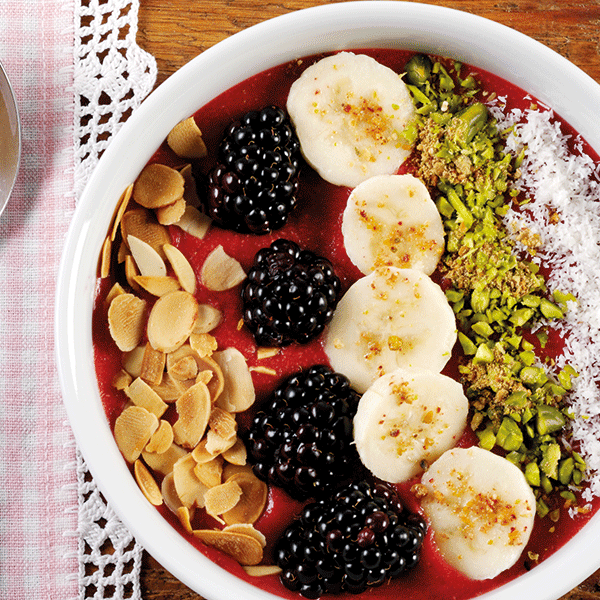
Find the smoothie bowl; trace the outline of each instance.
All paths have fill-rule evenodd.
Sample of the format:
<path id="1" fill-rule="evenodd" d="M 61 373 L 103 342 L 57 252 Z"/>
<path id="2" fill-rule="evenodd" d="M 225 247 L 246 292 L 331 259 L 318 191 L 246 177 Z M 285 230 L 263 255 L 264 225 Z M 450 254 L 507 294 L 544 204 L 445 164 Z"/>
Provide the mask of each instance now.
<path id="1" fill-rule="evenodd" d="M 558 598 L 595 570 L 600 479 L 597 395 L 594 271 L 596 257 L 600 124 L 594 119 L 600 87 L 565 59 L 517 32 L 462 12 L 413 3 L 351 3 L 305 10 L 268 21 L 233 36 L 197 57 L 155 91 L 117 134 L 89 181 L 71 226 L 60 271 L 56 309 L 57 358 L 65 402 L 80 449 L 102 492 L 142 545 L 181 581 L 210 600 L 237 592 L 247 598 L 343 596 L 365 592 L 382 598 L 406 593 L 413 597 Z"/>

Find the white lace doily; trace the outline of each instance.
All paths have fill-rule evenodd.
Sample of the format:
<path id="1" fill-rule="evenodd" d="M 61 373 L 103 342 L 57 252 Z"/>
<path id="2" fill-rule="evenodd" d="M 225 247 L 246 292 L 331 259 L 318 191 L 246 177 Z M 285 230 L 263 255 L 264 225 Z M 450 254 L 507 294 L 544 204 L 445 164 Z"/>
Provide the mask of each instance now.
<path id="1" fill-rule="evenodd" d="M 92 171 L 112 137 L 155 85 L 157 68 L 154 58 L 137 46 L 136 40 L 139 0 L 75 0 L 74 86 L 75 90 L 74 130 L 75 134 L 75 195 L 79 197 Z M 142 549 L 105 501 L 95 484 L 82 458 L 78 456 L 77 474 L 79 507 L 78 522 L 79 600 L 139 600 L 141 596 L 139 579 Z"/>

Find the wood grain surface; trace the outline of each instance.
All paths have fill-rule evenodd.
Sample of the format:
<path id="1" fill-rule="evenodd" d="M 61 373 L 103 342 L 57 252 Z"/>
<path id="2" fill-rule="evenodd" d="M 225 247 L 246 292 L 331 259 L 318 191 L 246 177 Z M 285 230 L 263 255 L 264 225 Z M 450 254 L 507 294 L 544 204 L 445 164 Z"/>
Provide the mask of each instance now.
<path id="1" fill-rule="evenodd" d="M 138 44 L 156 58 L 158 67 L 157 85 L 163 82 L 175 71 L 203 51 L 233 34 L 264 20 L 311 6 L 332 3 L 321 0 L 283 0 L 277 1 L 259 0 L 140 0 Z M 449 0 L 443 1 L 429 0 L 429 4 L 446 6 L 478 15 L 513 28 L 541 42 L 567 58 L 600 83 L 600 0 L 539 0 Z M 181 583 L 150 556 L 144 552 L 141 581 L 143 600 L 203 600 L 200 596 Z M 600 569 L 565 596 L 562 600 L 600 600 Z M 597 549 L 600 556 L 600 540 Z"/>

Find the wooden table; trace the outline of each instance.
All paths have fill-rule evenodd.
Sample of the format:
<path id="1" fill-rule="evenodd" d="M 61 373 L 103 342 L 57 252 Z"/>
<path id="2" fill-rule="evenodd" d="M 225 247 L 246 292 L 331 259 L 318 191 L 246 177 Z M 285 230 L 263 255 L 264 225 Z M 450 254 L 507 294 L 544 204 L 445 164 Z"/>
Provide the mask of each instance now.
<path id="1" fill-rule="evenodd" d="M 138 44 L 156 58 L 158 66 L 157 86 L 171 74 L 204 50 L 235 33 L 266 19 L 311 6 L 331 3 L 324 0 L 195 0 L 140 0 Z M 429 0 L 430 4 L 447 6 L 482 16 L 515 29 L 543 43 L 567 58 L 600 83 L 600 3 L 596 0 L 537 0 L 449 0 L 443 1 Z M 146 554 L 143 559 L 142 576 L 143 600 L 197 600 L 202 598 L 190 590 L 159 565 L 153 558 Z M 563 598 L 570 600 L 600 600 L 600 569 Z"/>

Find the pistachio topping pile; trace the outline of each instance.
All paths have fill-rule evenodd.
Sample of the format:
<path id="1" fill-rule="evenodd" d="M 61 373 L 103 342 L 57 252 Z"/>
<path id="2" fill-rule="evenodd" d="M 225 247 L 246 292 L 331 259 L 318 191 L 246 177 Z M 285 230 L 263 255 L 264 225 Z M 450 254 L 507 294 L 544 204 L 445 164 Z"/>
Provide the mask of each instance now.
<path id="1" fill-rule="evenodd" d="M 418 115 L 402 135 L 415 144 L 415 171 L 429 188 L 443 220 L 447 242 L 440 266 L 443 287 L 456 315 L 463 354 L 458 368 L 472 409 L 471 426 L 476 433 L 482 448 L 501 450 L 506 458 L 521 468 L 536 497 L 538 515 L 558 519 L 561 507 L 572 507 L 578 502 L 574 492 L 585 478 L 586 464 L 567 442 L 570 418 L 568 396 L 576 371 L 568 365 L 557 371 L 543 351 L 548 339 L 546 324 L 564 317 L 568 301 L 576 299 L 559 291 L 549 295 L 541 268 L 531 260 L 539 245 L 539 240 L 522 232 L 519 252 L 502 219 L 510 208 L 516 209 L 526 201 L 512 184 L 518 178 L 522 155 L 514 156 L 506 150 L 504 136 L 485 104 L 491 97 L 480 91 L 474 75 L 461 76 L 462 66 L 455 62 L 432 62 L 426 55 L 416 55 L 406 65 L 406 78 Z"/>

